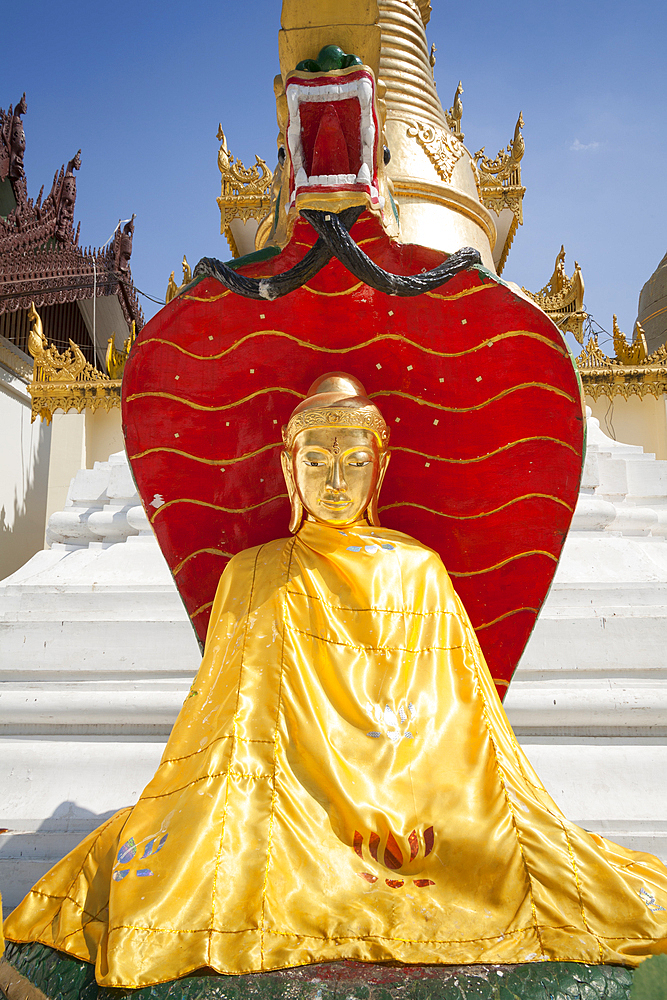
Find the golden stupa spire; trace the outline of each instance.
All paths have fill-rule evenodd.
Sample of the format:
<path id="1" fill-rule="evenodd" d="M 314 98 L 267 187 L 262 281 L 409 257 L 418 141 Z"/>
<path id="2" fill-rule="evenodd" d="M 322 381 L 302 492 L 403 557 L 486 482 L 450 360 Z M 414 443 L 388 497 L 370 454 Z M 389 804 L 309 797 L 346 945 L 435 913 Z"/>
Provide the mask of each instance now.
<path id="1" fill-rule="evenodd" d="M 378 0 L 379 22 L 381 33 L 380 77 L 387 86 L 386 100 L 388 117 L 396 114 L 413 116 L 423 122 L 444 128 L 449 127 L 434 84 L 430 54 L 425 31 L 425 10 L 430 14 L 430 3 L 417 4 L 411 0 Z"/>

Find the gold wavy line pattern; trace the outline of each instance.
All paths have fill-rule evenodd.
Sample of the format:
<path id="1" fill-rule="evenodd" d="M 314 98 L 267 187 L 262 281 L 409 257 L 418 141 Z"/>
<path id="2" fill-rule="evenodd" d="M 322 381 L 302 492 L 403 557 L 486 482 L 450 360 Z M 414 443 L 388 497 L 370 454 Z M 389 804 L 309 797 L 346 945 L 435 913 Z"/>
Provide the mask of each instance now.
<path id="1" fill-rule="evenodd" d="M 282 442 L 274 442 L 263 447 L 235 458 L 227 458 L 209 459 L 198 456 L 179 449 L 164 447 L 149 448 L 144 451 L 129 456 L 132 461 L 145 457 L 151 454 L 162 452 L 179 455 L 199 463 L 216 466 L 220 465 L 226 466 L 242 462 L 265 452 L 282 446 Z"/>
<path id="2" fill-rule="evenodd" d="M 300 399 L 304 399 L 305 395 L 294 390 L 280 387 L 270 387 L 256 391 L 247 396 L 230 403 L 217 406 L 209 406 L 191 401 L 171 393 L 157 391 L 137 392 L 126 397 L 128 402 L 143 398 L 166 398 L 200 411 L 213 412 L 218 412 L 230 409 L 247 402 L 257 397 L 278 391 L 286 392 Z"/>
<path id="3" fill-rule="evenodd" d="M 151 343 L 160 343 L 171 347 L 188 356 L 198 360 L 219 360 L 246 342 L 259 337 L 272 336 L 287 339 L 299 346 L 323 353 L 334 354 L 345 354 L 386 341 L 395 341 L 406 344 L 428 355 L 447 359 L 465 356 L 506 339 L 517 337 L 524 337 L 541 342 L 561 355 L 564 355 L 564 348 L 541 334 L 523 330 L 509 331 L 486 338 L 477 345 L 458 352 L 441 352 L 417 343 L 400 334 L 380 334 L 364 342 L 341 348 L 331 348 L 310 343 L 284 331 L 276 329 L 264 329 L 247 334 L 216 355 L 200 355 L 189 351 L 176 342 L 164 338 L 152 337 L 138 342 L 135 349 L 140 349 Z"/>
<path id="4" fill-rule="evenodd" d="M 184 294 L 177 298 L 183 298 L 184 300 L 209 303 L 217 301 L 233 293 L 227 289 L 217 295 L 208 297 L 202 296 L 197 296 L 190 294 Z"/>
<path id="5" fill-rule="evenodd" d="M 519 607 L 509 611 L 488 622 L 475 626 L 475 630 L 476 632 L 490 627 L 518 613 L 526 611 L 537 614 L 540 608 L 526 607 Z"/>
<path id="6" fill-rule="evenodd" d="M 571 445 L 554 437 L 546 436 L 531 436 L 510 442 L 486 454 L 467 458 L 457 459 L 433 455 L 403 446 L 395 446 L 391 451 L 412 454 L 431 461 L 458 464 L 467 464 L 480 462 L 512 448 L 517 445 L 534 441 L 547 441 L 555 443 L 568 449 L 578 456 L 579 452 Z M 174 454 L 202 464 L 214 466 L 228 466 L 239 463 L 271 450 L 282 447 L 282 441 L 277 441 L 237 457 L 205 458 L 176 448 L 166 447 L 156 447 L 147 449 L 129 456 L 132 461 L 158 453 Z"/>
<path id="7" fill-rule="evenodd" d="M 531 382 L 514 385 L 480 403 L 467 407 L 452 407 L 431 402 L 398 390 L 381 390 L 369 394 L 369 398 L 374 399 L 380 396 L 390 396 L 408 399 L 413 402 L 442 411 L 459 413 L 477 411 L 496 401 L 505 397 L 510 394 L 520 390 L 533 387 L 542 389 L 563 397 L 574 403 L 579 401 L 563 390 L 545 383 Z"/>
<path id="8" fill-rule="evenodd" d="M 207 610 L 212 607 L 214 601 L 209 601 L 192 612 L 190 616 L 193 619 L 201 613 Z"/>
<path id="9" fill-rule="evenodd" d="M 502 687 L 508 688 L 510 683 L 510 681 L 504 679 L 496 678 L 492 678 L 494 684 L 504 686 Z"/>
<path id="10" fill-rule="evenodd" d="M 301 287 L 312 294 L 317 296 L 330 297 L 335 297 L 352 294 L 361 287 L 365 283 L 359 281 L 347 289 L 334 292 L 328 292 L 314 289 L 307 284 L 305 284 Z"/>
<path id="11" fill-rule="evenodd" d="M 423 458 L 438 462 L 461 464 L 469 464 L 483 461 L 498 454 L 506 451 L 520 444 L 536 441 L 548 441 L 562 446 L 572 451 L 575 455 L 579 456 L 579 451 L 571 445 L 559 439 L 548 436 L 530 436 L 521 439 L 517 439 L 502 446 L 488 453 L 468 458 L 462 458 L 458 459 L 431 455 L 411 448 L 400 446 L 393 447 L 391 450 L 395 452 L 404 452 L 416 455 Z"/>
<path id="12" fill-rule="evenodd" d="M 208 554 L 217 555 L 223 557 L 232 558 L 232 553 L 227 552 L 216 548 L 203 548 L 191 553 L 182 560 L 172 571 L 174 576 L 180 572 L 184 565 L 192 559 L 201 554 Z"/>
<path id="13" fill-rule="evenodd" d="M 190 503 L 198 506 L 202 506 L 225 513 L 234 514 L 245 513 L 263 506 L 277 499 L 287 499 L 287 493 L 282 493 L 273 496 L 256 504 L 241 508 L 230 508 L 218 505 L 205 501 L 189 498 L 180 498 L 168 501 L 161 505 L 151 517 L 151 523 L 153 523 L 156 517 L 162 512 L 172 505 L 183 503 Z"/>
<path id="14" fill-rule="evenodd" d="M 416 503 L 408 501 L 399 501 L 378 508 L 380 513 L 398 507 L 413 507 L 435 515 L 454 520 L 471 520 L 495 514 L 516 503 L 529 499 L 544 499 L 553 501 L 563 506 L 573 514 L 575 508 L 557 496 L 540 493 L 529 493 L 512 499 L 494 509 L 471 515 L 455 515 L 447 513 Z"/>
<path id="15" fill-rule="evenodd" d="M 450 295 L 429 291 L 424 293 L 426 296 L 446 301 L 452 301 L 496 287 L 495 283 L 486 283 L 472 288 L 462 290 L 461 292 Z"/>
<path id="16" fill-rule="evenodd" d="M 479 570 L 469 571 L 456 571 L 448 570 L 450 576 L 459 577 L 467 577 L 481 575 L 503 567 L 520 558 L 536 555 L 545 556 L 557 563 L 559 558 L 546 550 L 525 550 L 527 551 L 515 554 L 497 563 Z"/>

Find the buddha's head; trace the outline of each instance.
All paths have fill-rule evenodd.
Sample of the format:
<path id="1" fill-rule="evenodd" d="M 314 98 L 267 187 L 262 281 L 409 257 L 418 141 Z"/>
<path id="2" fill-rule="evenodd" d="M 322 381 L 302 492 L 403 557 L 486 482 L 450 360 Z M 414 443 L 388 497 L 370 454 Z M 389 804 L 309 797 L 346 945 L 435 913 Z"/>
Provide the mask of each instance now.
<path id="1" fill-rule="evenodd" d="M 287 425 L 283 430 L 284 450 L 282 454 L 282 464 L 292 509 L 289 531 L 297 532 L 304 514 L 310 519 L 336 527 L 347 526 L 364 519 L 378 526 L 377 501 L 390 456 L 388 449 L 389 432 L 380 411 L 367 397 L 364 387 L 356 378 L 341 372 L 332 372 L 322 376 L 313 383 L 306 397 L 294 410 Z"/>

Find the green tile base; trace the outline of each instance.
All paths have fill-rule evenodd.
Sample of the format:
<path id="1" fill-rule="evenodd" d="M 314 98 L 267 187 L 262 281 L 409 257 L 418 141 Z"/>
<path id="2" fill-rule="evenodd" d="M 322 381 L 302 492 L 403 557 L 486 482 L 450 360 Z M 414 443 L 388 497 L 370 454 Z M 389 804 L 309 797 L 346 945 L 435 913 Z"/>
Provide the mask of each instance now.
<path id="1" fill-rule="evenodd" d="M 16 944 L 6 941 L 4 957 L 11 965 L 51 1000 L 97 1000 L 99 992 L 94 973 L 94 967 L 90 964 L 71 957 L 39 943 L 27 944 Z"/>
<path id="2" fill-rule="evenodd" d="M 95 983 L 93 966 L 38 944 L 8 944 L 5 956 L 12 966 L 51 1000 L 631 1000 L 633 973 L 624 967 L 551 962 L 501 966 L 392 966 L 352 962 L 326 963 L 272 972 L 233 976 L 202 974 L 143 988 L 102 989 Z M 647 973 L 652 962 L 654 973 L 661 979 L 663 956 L 643 964 Z M 632 990 L 632 1000 L 653 1000 L 653 992 L 639 993 Z"/>

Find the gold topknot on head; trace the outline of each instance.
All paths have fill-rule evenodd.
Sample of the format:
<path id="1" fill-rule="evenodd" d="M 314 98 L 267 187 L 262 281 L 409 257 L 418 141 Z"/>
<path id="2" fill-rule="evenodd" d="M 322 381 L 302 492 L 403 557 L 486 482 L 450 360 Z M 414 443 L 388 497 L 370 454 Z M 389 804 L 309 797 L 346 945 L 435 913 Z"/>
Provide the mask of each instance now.
<path id="1" fill-rule="evenodd" d="M 347 427 L 370 430 L 375 434 L 382 451 L 386 450 L 389 442 L 389 430 L 379 409 L 367 396 L 363 384 L 353 376 L 343 372 L 329 372 L 321 376 L 313 382 L 305 399 L 300 402 L 294 410 L 287 425 L 283 429 L 283 441 L 287 450 L 291 451 L 298 432 L 315 427 Z"/>

